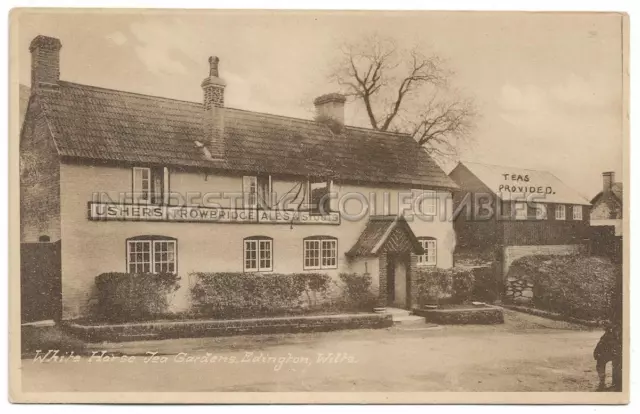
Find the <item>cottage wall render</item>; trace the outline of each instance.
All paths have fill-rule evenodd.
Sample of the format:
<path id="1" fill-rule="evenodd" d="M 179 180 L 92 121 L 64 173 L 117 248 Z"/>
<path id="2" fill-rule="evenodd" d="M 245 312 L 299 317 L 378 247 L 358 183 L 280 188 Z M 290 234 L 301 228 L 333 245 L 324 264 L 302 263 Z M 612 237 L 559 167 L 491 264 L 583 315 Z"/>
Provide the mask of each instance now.
<path id="1" fill-rule="evenodd" d="M 174 310 L 185 309 L 189 304 L 189 288 L 193 282 L 187 275 L 196 271 L 227 271 L 238 272 L 243 270 L 243 239 L 252 236 L 265 236 L 273 238 L 273 272 L 280 273 L 303 272 L 303 238 L 311 236 L 329 236 L 337 238 L 337 269 L 309 270 L 328 274 L 339 284 L 339 272 L 369 272 L 372 276 L 374 290 L 378 291 L 378 259 L 350 260 L 344 255 L 356 242 L 368 222 L 368 215 L 354 221 L 342 219 L 340 225 L 314 224 L 255 224 L 152 222 L 136 221 L 92 221 L 88 219 L 86 206 L 96 192 L 104 192 L 116 201 L 120 193 L 131 191 L 132 169 L 119 166 L 91 166 L 64 162 L 61 166 L 62 261 L 63 319 L 70 319 L 86 314 L 94 293 L 94 280 L 97 275 L 111 271 L 126 271 L 126 240 L 131 237 L 146 235 L 159 235 L 177 238 L 177 269 L 182 285 L 174 300 Z M 170 191 L 178 194 L 228 191 L 237 192 L 242 190 L 242 177 L 192 171 L 170 171 Z M 416 235 L 433 237 L 438 240 L 437 267 L 451 267 L 455 238 L 452 223 L 436 216 L 433 221 L 412 220 L 408 223 Z M 390 194 L 391 214 L 397 214 L 397 200 L 401 193 L 408 194 L 411 189 L 348 185 L 335 185 L 338 196 L 352 192 L 366 194 Z M 440 208 L 451 209 L 451 197 L 443 192 L 440 196 Z M 293 181 L 273 179 L 274 188 L 289 188 Z M 192 204 L 201 202 L 196 196 Z"/>

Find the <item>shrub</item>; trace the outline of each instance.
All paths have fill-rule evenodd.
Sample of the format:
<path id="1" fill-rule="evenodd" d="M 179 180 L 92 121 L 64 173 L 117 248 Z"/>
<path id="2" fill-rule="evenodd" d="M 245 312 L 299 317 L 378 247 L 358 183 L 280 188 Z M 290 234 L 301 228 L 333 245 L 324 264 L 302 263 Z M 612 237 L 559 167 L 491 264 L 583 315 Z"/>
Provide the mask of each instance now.
<path id="1" fill-rule="evenodd" d="M 464 303 L 470 300 L 473 287 L 473 276 L 469 270 L 457 268 L 449 269 L 442 269 L 437 268 L 426 270 L 418 270 L 415 277 L 418 300 L 418 305 L 421 307 L 427 304 L 456 303 Z"/>
<path id="2" fill-rule="evenodd" d="M 610 316 L 612 305 L 611 294 L 615 289 L 617 277 L 616 267 L 608 259 L 597 257 L 589 257 L 580 255 L 562 256 L 529 256 L 516 260 L 511 266 L 508 274 L 508 278 L 523 279 L 533 282 L 533 303 L 536 307 L 553 312 L 580 319 L 591 320 L 604 320 Z"/>
<path id="3" fill-rule="evenodd" d="M 210 273 L 197 272 L 190 276 L 195 278 L 195 283 L 191 290 L 193 309 L 196 314 L 209 317 L 225 319 L 248 317 L 272 316 L 304 313 L 320 306 L 329 287 L 330 277 L 319 273 L 279 274 L 275 273 L 263 274 L 232 272 Z"/>
<path id="4" fill-rule="evenodd" d="M 496 278 L 494 268 L 491 266 L 485 266 L 481 267 L 472 268 L 472 273 L 474 277 L 474 283 L 471 296 L 474 300 L 476 300 L 488 303 L 492 303 L 498 299 L 499 293 L 501 288 L 500 284 Z"/>
<path id="5" fill-rule="evenodd" d="M 372 281 L 371 275 L 368 273 L 340 273 L 339 276 L 344 285 L 343 290 L 345 298 L 345 302 L 343 304 L 344 310 L 370 311 L 376 306 L 377 298 L 371 289 Z"/>
<path id="6" fill-rule="evenodd" d="M 178 282 L 180 278 L 174 274 L 164 273 L 160 274 L 142 273 L 131 274 L 127 273 L 110 272 L 99 275 L 95 280 L 98 293 L 98 299 L 94 315 L 99 319 L 115 322 L 136 321 L 156 318 L 161 315 L 167 313 L 170 305 L 169 296 L 179 288 Z"/>
<path id="7" fill-rule="evenodd" d="M 452 290 L 451 294 L 452 302 L 458 304 L 466 303 L 470 301 L 474 285 L 474 276 L 470 270 L 466 269 L 453 268 L 451 271 L 452 275 Z"/>

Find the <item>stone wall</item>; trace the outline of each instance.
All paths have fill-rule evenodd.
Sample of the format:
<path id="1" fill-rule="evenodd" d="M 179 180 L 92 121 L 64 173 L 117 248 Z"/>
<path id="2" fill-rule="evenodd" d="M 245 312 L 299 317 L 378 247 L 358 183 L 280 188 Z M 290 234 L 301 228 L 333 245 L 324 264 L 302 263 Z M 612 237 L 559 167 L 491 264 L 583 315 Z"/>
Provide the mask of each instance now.
<path id="1" fill-rule="evenodd" d="M 533 282 L 509 277 L 506 282 L 504 300 L 507 302 L 519 304 L 529 304 L 532 302 L 534 294 L 533 292 L 534 286 Z"/>

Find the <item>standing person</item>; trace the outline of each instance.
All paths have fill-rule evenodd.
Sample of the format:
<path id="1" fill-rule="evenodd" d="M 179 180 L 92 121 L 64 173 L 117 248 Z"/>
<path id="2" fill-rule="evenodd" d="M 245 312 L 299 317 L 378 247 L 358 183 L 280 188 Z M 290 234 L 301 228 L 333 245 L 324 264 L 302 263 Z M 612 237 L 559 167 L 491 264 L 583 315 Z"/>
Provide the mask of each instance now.
<path id="1" fill-rule="evenodd" d="M 613 322 L 607 326 L 605 332 L 599 341 L 594 350 L 593 356 L 596 361 L 596 369 L 599 379 L 599 383 L 598 390 L 604 390 L 606 387 L 605 381 L 606 375 L 606 364 L 612 361 L 612 383 L 611 390 L 618 391 L 622 391 L 622 339 L 621 324 Z"/>

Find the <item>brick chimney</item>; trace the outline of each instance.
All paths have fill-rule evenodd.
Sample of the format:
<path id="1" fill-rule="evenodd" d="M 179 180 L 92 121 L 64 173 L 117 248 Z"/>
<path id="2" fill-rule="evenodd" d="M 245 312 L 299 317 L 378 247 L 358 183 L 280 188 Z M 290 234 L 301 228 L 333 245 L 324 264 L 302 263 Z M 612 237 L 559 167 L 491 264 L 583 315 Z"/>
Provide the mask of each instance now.
<path id="1" fill-rule="evenodd" d="M 29 48 L 31 55 L 31 87 L 33 92 L 41 88 L 56 88 L 60 79 L 60 50 L 62 46 L 59 39 L 42 35 L 38 35 L 32 41 Z"/>
<path id="2" fill-rule="evenodd" d="M 615 182 L 615 173 L 611 171 L 612 172 L 604 172 L 602 173 L 603 179 L 603 194 L 607 194 L 611 191 L 612 187 Z"/>
<path id="3" fill-rule="evenodd" d="M 344 106 L 346 99 L 344 95 L 337 93 L 330 93 L 318 97 L 313 101 L 316 109 L 316 120 L 321 121 L 332 121 L 340 126 L 344 126 Z"/>
<path id="4" fill-rule="evenodd" d="M 201 86 L 203 90 L 204 99 L 203 103 L 204 109 L 204 123 L 206 134 L 208 141 L 208 148 L 212 158 L 221 160 L 225 158 L 224 118 L 224 91 L 226 84 L 219 76 L 218 66 L 219 64 L 219 58 L 212 55 L 209 59 L 209 76 L 203 80 Z"/>

